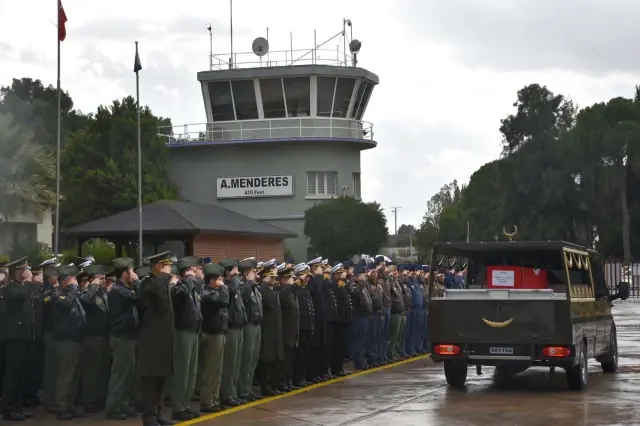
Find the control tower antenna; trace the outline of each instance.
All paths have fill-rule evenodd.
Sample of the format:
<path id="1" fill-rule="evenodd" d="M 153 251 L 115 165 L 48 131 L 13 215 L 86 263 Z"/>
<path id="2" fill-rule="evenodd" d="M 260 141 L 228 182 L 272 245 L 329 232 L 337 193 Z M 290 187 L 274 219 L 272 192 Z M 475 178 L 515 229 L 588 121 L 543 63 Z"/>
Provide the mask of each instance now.
<path id="1" fill-rule="evenodd" d="M 390 208 L 392 211 L 394 215 L 394 234 L 398 235 L 397 234 L 397 210 L 403 207 L 397 207 L 392 207 Z"/>
<path id="2" fill-rule="evenodd" d="M 230 53 L 229 68 L 232 69 L 234 60 L 233 59 L 233 0 L 230 0 Z"/>

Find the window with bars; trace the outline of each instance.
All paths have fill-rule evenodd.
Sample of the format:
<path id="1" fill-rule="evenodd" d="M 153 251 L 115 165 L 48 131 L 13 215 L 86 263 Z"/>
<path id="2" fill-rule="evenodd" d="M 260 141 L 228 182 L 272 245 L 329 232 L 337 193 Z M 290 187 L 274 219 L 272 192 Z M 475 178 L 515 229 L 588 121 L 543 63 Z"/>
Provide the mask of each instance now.
<path id="1" fill-rule="evenodd" d="M 360 199 L 361 197 L 361 175 L 359 172 L 355 172 L 351 175 L 353 175 L 353 194 L 354 198 Z"/>
<path id="2" fill-rule="evenodd" d="M 307 172 L 308 189 L 307 194 L 309 196 L 333 196 L 337 194 L 337 172 Z"/>

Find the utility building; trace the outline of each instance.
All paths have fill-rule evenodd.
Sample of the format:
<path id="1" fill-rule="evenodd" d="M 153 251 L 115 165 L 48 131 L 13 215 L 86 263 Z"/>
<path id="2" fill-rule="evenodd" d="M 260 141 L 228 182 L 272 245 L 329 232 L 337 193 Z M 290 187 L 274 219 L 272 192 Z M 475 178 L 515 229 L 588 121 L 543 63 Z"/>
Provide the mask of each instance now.
<path id="1" fill-rule="evenodd" d="M 374 88 L 379 82 L 378 76 L 356 65 L 360 42 L 353 39 L 347 44 L 344 27 L 333 39 L 340 37 L 348 52 L 322 49 L 323 44 L 307 50 L 269 51 L 267 39 L 259 38 L 254 41 L 252 52 L 211 56 L 211 70 L 197 73 L 202 90 L 207 123 L 183 125 L 160 129 L 160 133 L 167 138 L 171 179 L 181 188 L 181 195 L 186 200 L 201 203 L 214 204 L 290 231 L 298 236 L 284 242 L 296 261 L 304 261 L 310 254 L 308 239 L 304 234 L 304 213 L 317 202 L 341 195 L 361 197 L 361 151 L 376 147 L 372 124 L 363 120 Z"/>

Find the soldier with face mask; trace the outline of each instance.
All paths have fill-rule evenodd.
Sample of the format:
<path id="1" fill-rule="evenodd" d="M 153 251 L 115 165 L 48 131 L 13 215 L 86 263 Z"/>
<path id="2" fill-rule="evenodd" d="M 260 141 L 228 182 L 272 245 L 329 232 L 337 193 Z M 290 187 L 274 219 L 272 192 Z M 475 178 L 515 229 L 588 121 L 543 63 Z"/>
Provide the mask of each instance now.
<path id="1" fill-rule="evenodd" d="M 309 365 L 311 339 L 314 333 L 315 317 L 315 310 L 312 298 L 307 285 L 310 278 L 310 269 L 308 265 L 301 263 L 293 267 L 293 275 L 294 281 L 292 290 L 297 299 L 299 314 L 299 338 L 293 366 L 293 384 L 298 387 L 308 386 L 311 382 L 309 381 L 311 373 Z"/>

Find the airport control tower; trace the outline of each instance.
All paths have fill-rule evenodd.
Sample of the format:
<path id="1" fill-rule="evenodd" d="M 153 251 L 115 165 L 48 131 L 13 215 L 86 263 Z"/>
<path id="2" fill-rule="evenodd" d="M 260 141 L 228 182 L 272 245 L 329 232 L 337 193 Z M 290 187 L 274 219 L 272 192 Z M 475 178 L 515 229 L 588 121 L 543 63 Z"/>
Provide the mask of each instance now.
<path id="1" fill-rule="evenodd" d="M 374 87 L 379 81 L 378 76 L 359 66 L 357 58 L 361 43 L 346 33 L 352 22 L 344 20 L 343 30 L 327 41 L 305 50 L 271 51 L 267 39 L 260 37 L 255 40 L 250 53 L 211 54 L 210 70 L 199 72 L 196 77 L 201 84 L 207 123 L 183 125 L 160 129 L 160 133 L 168 138 L 170 177 L 181 189 L 181 195 L 186 200 L 217 205 L 294 232 L 299 236 L 284 243 L 296 261 L 303 261 L 313 256 L 304 229 L 304 212 L 319 201 L 342 195 L 361 197 L 361 151 L 376 147 L 372 124 L 363 120 Z"/>

